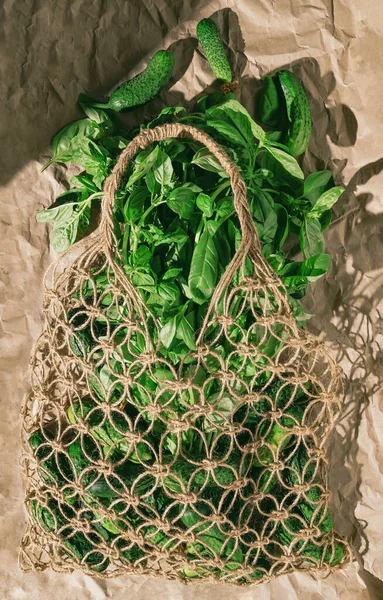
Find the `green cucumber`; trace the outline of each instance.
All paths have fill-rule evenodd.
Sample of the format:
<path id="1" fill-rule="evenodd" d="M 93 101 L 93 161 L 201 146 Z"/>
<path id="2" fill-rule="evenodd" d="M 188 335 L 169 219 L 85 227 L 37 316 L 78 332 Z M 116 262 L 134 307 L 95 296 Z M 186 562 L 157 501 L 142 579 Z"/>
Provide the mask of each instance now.
<path id="1" fill-rule="evenodd" d="M 302 85 L 298 79 L 290 71 L 281 70 L 276 74 L 283 93 L 286 104 L 287 116 L 289 123 L 288 129 L 283 140 L 289 151 L 294 156 L 301 155 L 306 149 L 309 143 L 312 127 L 312 122 L 310 109 L 306 94 Z"/>
<path id="2" fill-rule="evenodd" d="M 224 49 L 219 30 L 215 22 L 208 18 L 199 21 L 196 30 L 197 36 L 201 45 L 207 60 L 216 78 L 217 78 L 227 83 L 232 83 L 232 72 L 227 58 Z"/>
<path id="3" fill-rule="evenodd" d="M 145 70 L 129 81 L 122 84 L 112 91 L 109 101 L 108 107 L 118 112 L 128 108 L 132 108 L 146 103 L 159 93 L 169 80 L 171 76 L 174 65 L 174 57 L 172 53 L 164 50 L 160 50 L 153 56 Z"/>

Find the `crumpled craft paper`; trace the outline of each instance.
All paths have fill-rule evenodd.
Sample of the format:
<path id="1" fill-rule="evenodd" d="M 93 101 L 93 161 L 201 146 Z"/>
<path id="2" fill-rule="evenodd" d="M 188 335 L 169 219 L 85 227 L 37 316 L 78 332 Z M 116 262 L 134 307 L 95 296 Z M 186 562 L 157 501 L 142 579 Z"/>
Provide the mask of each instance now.
<path id="1" fill-rule="evenodd" d="M 383 81 L 380 54 L 383 26 L 380 0 L 363 3 L 357 0 L 269 0 L 213 1 L 119 0 L 84 2 L 80 0 L 25 0 L 17 3 L 6 0 L 1 6 L 2 56 L 0 63 L 1 119 L 0 183 L 1 187 L 0 237 L 2 248 L 0 295 L 1 335 L 2 417 L 0 421 L 2 467 L 1 476 L 0 594 L 6 600 L 42 600 L 53 597 L 58 600 L 151 599 L 160 596 L 172 600 L 219 599 L 224 592 L 240 600 L 383 599 L 383 504 L 382 367 L 383 209 L 380 193 L 383 187 Z M 32 346 L 41 330 L 42 275 L 53 258 L 49 248 L 48 229 L 35 221 L 34 210 L 51 205 L 56 195 L 65 189 L 66 167 L 54 165 L 40 175 L 39 168 L 50 155 L 49 143 L 59 128 L 81 116 L 75 102 L 80 91 L 101 97 L 117 84 L 139 72 L 156 50 L 172 46 L 177 60 L 173 86 L 160 97 L 128 117 L 135 121 L 157 112 L 165 104 L 179 104 L 212 87 L 213 77 L 195 42 L 195 25 L 201 18 L 214 14 L 229 47 L 230 59 L 240 78 L 240 97 L 251 113 L 260 77 L 279 68 L 289 67 L 302 79 L 309 96 L 314 122 L 312 139 L 303 164 L 305 170 L 328 168 L 334 170 L 337 183 L 347 184 L 347 189 L 335 208 L 335 217 L 326 237 L 327 249 L 333 258 L 329 274 L 314 286 L 304 301 L 307 311 L 314 314 L 310 327 L 325 337 L 349 379 L 343 410 L 329 445 L 330 470 L 329 477 L 336 530 L 350 537 L 356 561 L 322 581 L 303 573 L 286 575 L 258 588 L 240 589 L 227 586 L 189 586 L 135 576 L 106 581 L 76 573 L 65 575 L 48 572 L 23 574 L 17 563 L 18 546 L 25 527 L 24 494 L 19 465 L 20 404 L 29 387 L 28 363 Z"/>

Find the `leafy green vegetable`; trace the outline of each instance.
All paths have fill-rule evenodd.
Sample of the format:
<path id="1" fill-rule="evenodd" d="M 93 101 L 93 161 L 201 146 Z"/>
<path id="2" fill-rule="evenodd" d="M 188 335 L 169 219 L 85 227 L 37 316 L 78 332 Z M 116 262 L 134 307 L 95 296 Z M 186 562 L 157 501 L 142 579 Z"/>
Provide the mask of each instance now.
<path id="1" fill-rule="evenodd" d="M 194 250 L 191 262 L 188 283 L 191 295 L 197 303 L 203 302 L 212 295 L 216 283 L 218 268 L 218 255 L 213 236 L 206 230 L 201 236 Z"/>

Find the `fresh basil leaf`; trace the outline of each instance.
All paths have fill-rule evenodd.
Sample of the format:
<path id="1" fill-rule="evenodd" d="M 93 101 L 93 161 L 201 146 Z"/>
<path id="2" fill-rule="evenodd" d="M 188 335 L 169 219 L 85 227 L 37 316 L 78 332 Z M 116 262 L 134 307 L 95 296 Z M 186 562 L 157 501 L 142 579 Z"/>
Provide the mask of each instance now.
<path id="1" fill-rule="evenodd" d="M 143 244 L 139 246 L 138 246 L 137 250 L 133 253 L 133 263 L 138 266 L 143 265 L 148 265 L 151 259 L 152 255 L 152 253 L 148 246 L 147 246 Z"/>
<path id="2" fill-rule="evenodd" d="M 181 141 L 180 139 L 168 139 L 164 140 L 163 144 L 165 148 L 166 152 L 171 159 L 172 160 L 179 160 L 179 156 L 183 154 L 188 147 L 186 143 Z"/>
<path id="3" fill-rule="evenodd" d="M 214 236 L 220 226 L 220 224 L 216 221 L 212 220 L 208 220 L 207 222 L 206 220 L 205 227 L 206 231 L 210 233 L 211 236 Z"/>
<path id="4" fill-rule="evenodd" d="M 87 118 L 86 119 L 82 119 L 69 124 L 60 130 L 54 137 L 52 142 L 53 158 L 41 169 L 44 170 L 47 166 L 53 162 L 74 162 L 73 157 L 73 152 L 76 146 L 76 139 L 83 137 L 87 137 L 90 139 L 97 139 L 100 135 L 101 131 L 99 126 Z"/>
<path id="5" fill-rule="evenodd" d="M 186 113 L 186 109 L 181 106 L 171 106 L 167 107 L 164 107 L 156 117 L 150 121 L 147 125 L 143 125 L 143 128 L 150 127 L 152 128 L 158 125 L 169 122 L 173 122 L 184 115 Z"/>
<path id="6" fill-rule="evenodd" d="M 327 254 L 318 254 L 320 255 L 313 256 L 302 262 L 291 262 L 285 265 L 280 274 L 282 280 L 286 287 L 291 288 L 297 288 L 308 285 L 307 284 L 315 281 L 326 273 L 329 267 L 332 258 Z"/>
<path id="7" fill-rule="evenodd" d="M 218 217 L 225 219 L 230 216 L 234 214 L 235 211 L 233 203 L 233 199 L 230 195 L 229 197 L 225 197 L 221 199 L 217 202 L 217 207 L 216 212 Z"/>
<path id="8" fill-rule="evenodd" d="M 205 146 L 196 152 L 191 162 L 191 163 L 196 165 L 203 169 L 214 173 L 218 173 L 221 177 L 225 178 L 229 177 L 226 172 L 221 165 L 216 157 Z"/>
<path id="9" fill-rule="evenodd" d="M 231 92 L 226 94 L 221 92 L 213 92 L 215 93 L 208 94 L 199 98 L 194 107 L 193 112 L 202 113 L 206 112 L 209 108 L 217 106 L 231 99 L 236 99 L 235 93 Z"/>
<path id="10" fill-rule="evenodd" d="M 287 210 L 281 205 L 276 203 L 274 205 L 274 211 L 276 212 L 277 220 L 277 228 L 273 240 L 273 246 L 275 251 L 280 250 L 285 242 L 287 238 L 289 231 L 288 220 L 289 222 Z"/>
<path id="11" fill-rule="evenodd" d="M 209 218 L 212 217 L 213 213 L 213 203 L 211 199 L 211 197 L 206 194 L 202 193 L 199 193 L 196 200 L 196 204 L 199 209 L 205 216 Z"/>
<path id="12" fill-rule="evenodd" d="M 186 187 L 190 189 L 197 194 L 202 191 L 202 188 L 196 184 L 192 182 L 185 182 L 182 187 Z"/>
<path id="13" fill-rule="evenodd" d="M 36 220 L 39 222 L 53 222 L 53 229 L 51 238 L 53 247 L 56 252 L 60 252 L 64 251 L 72 245 L 86 230 L 89 224 L 90 212 L 90 202 L 81 198 L 81 194 L 72 191 L 68 191 L 57 198 L 56 202 L 48 209 L 40 211 L 36 211 Z"/>
<path id="14" fill-rule="evenodd" d="M 206 230 L 201 236 L 194 250 L 191 262 L 188 284 L 191 293 L 197 303 L 203 302 L 210 298 L 214 290 L 216 282 L 218 270 L 218 255 L 213 238 Z"/>
<path id="15" fill-rule="evenodd" d="M 92 175 L 97 175 L 101 172 L 105 177 L 106 173 L 106 160 L 109 155 L 106 149 L 104 150 L 93 141 L 83 136 L 78 135 L 72 139 L 72 162 L 85 168 L 88 173 Z"/>
<path id="16" fill-rule="evenodd" d="M 269 127 L 280 129 L 281 115 L 287 111 L 281 102 L 274 80 L 271 76 L 268 75 L 263 78 L 263 88 L 258 92 L 257 99 L 257 107 L 259 119 L 260 121 Z"/>
<path id="17" fill-rule="evenodd" d="M 277 273 L 283 268 L 285 262 L 284 257 L 278 254 L 270 254 L 266 257 L 268 262 Z"/>
<path id="18" fill-rule="evenodd" d="M 144 177 L 147 188 L 152 196 L 156 196 L 156 195 L 160 194 L 161 188 L 160 184 L 155 180 L 154 174 L 152 170 L 149 170 Z"/>
<path id="19" fill-rule="evenodd" d="M 314 217 L 305 217 L 305 218 L 300 229 L 299 236 L 300 246 L 303 253 L 306 258 L 323 253 L 324 245 L 323 236 L 322 236 L 320 223 L 318 219 Z"/>
<path id="20" fill-rule="evenodd" d="M 332 210 L 330 209 L 325 211 L 324 211 L 320 217 L 319 218 L 322 233 L 324 231 L 325 231 L 330 224 L 332 220 Z"/>
<path id="21" fill-rule="evenodd" d="M 308 199 L 314 204 L 321 194 L 332 186 L 333 177 L 331 172 L 327 170 L 319 171 L 315 173 L 309 174 L 304 183 L 303 196 Z"/>
<path id="22" fill-rule="evenodd" d="M 149 152 L 145 151 L 136 156 L 135 164 L 134 165 L 134 169 L 127 182 L 126 186 L 128 189 L 137 181 L 146 175 L 146 174 L 153 166 L 159 154 L 160 150 L 159 146 L 156 146 L 153 150 Z"/>
<path id="23" fill-rule="evenodd" d="M 193 316 L 193 313 L 189 313 L 189 314 L 185 316 L 182 313 L 177 319 L 176 337 L 183 341 L 190 350 L 196 350 L 195 337 L 195 328 Z"/>
<path id="24" fill-rule="evenodd" d="M 110 137 L 105 137 L 101 139 L 100 145 L 104 148 L 111 154 L 115 157 L 119 155 L 126 147 L 129 141 L 129 140 L 121 136 L 108 136 Z"/>
<path id="25" fill-rule="evenodd" d="M 161 329 L 159 335 L 161 341 L 165 348 L 169 348 L 174 338 L 176 333 L 177 323 L 176 316 L 172 317 Z"/>
<path id="26" fill-rule="evenodd" d="M 89 119 L 100 126 L 100 128 L 105 135 L 110 136 L 114 135 L 115 129 L 114 124 L 111 115 L 105 110 L 96 106 L 93 99 L 83 94 L 79 94 L 78 103 L 81 107 L 83 111 Z"/>
<path id="27" fill-rule="evenodd" d="M 254 206 L 253 210 L 255 218 L 262 222 L 264 222 L 270 212 L 274 211 L 274 201 L 272 195 L 266 191 L 260 188 L 255 188 L 254 193 Z"/>
<path id="28" fill-rule="evenodd" d="M 158 154 L 154 163 L 152 167 L 154 176 L 156 180 L 162 187 L 170 185 L 173 173 L 173 168 L 171 160 L 169 156 L 163 151 L 159 150 Z"/>
<path id="29" fill-rule="evenodd" d="M 220 133 L 224 137 L 233 143 L 239 144 L 243 146 L 247 146 L 248 142 L 239 132 L 236 128 L 229 123 L 223 120 L 213 119 L 207 119 L 207 125 Z M 250 127 L 248 127 L 250 136 L 250 139 L 252 139 L 252 132 Z"/>
<path id="30" fill-rule="evenodd" d="M 270 146 L 265 146 L 265 150 L 276 160 L 280 163 L 280 164 L 289 174 L 298 179 L 304 179 L 304 175 L 298 163 L 295 158 L 283 150 L 282 149 Z"/>
<path id="31" fill-rule="evenodd" d="M 143 286 L 147 286 L 147 287 L 156 285 L 155 284 L 155 280 L 150 274 L 143 272 L 136 271 L 131 274 L 131 282 L 136 286 L 142 287 Z"/>
<path id="32" fill-rule="evenodd" d="M 169 195 L 166 199 L 166 203 L 170 208 L 173 211 L 181 217 L 185 219 L 189 219 L 192 215 L 194 211 L 196 199 L 196 196 L 192 189 L 183 186 L 173 189 Z"/>
<path id="33" fill-rule="evenodd" d="M 155 246 L 159 246 L 163 244 L 173 244 L 182 245 L 188 241 L 189 237 L 187 233 L 181 229 L 178 230 L 167 235 L 162 234 L 157 237 L 154 241 Z"/>
<path id="34" fill-rule="evenodd" d="M 224 115 L 235 125 L 247 142 L 252 142 L 254 137 L 262 142 L 265 138 L 265 132 L 252 118 L 244 106 L 235 99 L 230 99 L 218 106 L 207 109 L 207 115 L 217 120 L 224 118 Z"/>
<path id="35" fill-rule="evenodd" d="M 177 284 L 173 282 L 169 281 L 165 281 L 160 283 L 157 288 L 157 293 L 161 299 L 171 304 L 177 304 L 179 299 L 179 289 Z"/>
<path id="36" fill-rule="evenodd" d="M 271 131 L 267 132 L 265 137 L 268 142 L 270 142 L 277 147 L 278 147 L 283 144 L 279 144 L 283 137 L 283 132 L 279 131 Z"/>
<path id="37" fill-rule="evenodd" d="M 146 187 L 142 186 L 132 191 L 127 200 L 123 209 L 124 219 L 126 223 L 132 224 L 138 221 L 141 217 L 145 210 L 145 202 L 149 195 Z"/>
<path id="38" fill-rule="evenodd" d="M 162 278 L 163 281 L 169 280 L 175 278 L 181 273 L 182 273 L 183 268 L 172 268 L 165 272 L 165 273 Z"/>
<path id="39" fill-rule="evenodd" d="M 308 216 L 313 217 L 319 217 L 324 211 L 329 210 L 338 199 L 343 192 L 345 188 L 342 186 L 336 186 L 324 192 L 314 203 L 312 208 L 308 214 Z"/>
<path id="40" fill-rule="evenodd" d="M 82 191 L 86 190 L 92 193 L 98 192 L 98 188 L 93 182 L 89 175 L 77 175 L 70 178 L 69 180 L 75 190 L 79 190 Z"/>

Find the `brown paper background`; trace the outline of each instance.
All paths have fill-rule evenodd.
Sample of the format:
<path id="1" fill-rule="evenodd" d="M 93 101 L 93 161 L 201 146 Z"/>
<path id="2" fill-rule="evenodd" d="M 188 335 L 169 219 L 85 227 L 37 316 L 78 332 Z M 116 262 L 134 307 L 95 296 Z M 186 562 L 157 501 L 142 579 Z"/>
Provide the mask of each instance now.
<path id="1" fill-rule="evenodd" d="M 381 323 L 383 280 L 383 208 L 380 196 L 383 186 L 383 76 L 381 56 L 383 27 L 381 0 L 226 0 L 108 0 L 3 0 L 0 10 L 2 53 L 0 64 L 1 115 L 0 120 L 0 185 L 1 286 L 0 291 L 2 408 L 0 422 L 1 447 L 0 596 L 7 600 L 105 600 L 149 600 L 159 597 L 174 600 L 217 600 L 228 593 L 237 600 L 336 600 L 383 599 L 383 428 L 381 383 L 383 378 L 382 348 L 383 328 Z M 225 586 L 189 586 L 137 576 L 105 581 L 80 574 L 62 575 L 49 572 L 23 574 L 17 564 L 18 546 L 24 529 L 23 490 L 19 464 L 20 403 L 28 388 L 28 363 L 32 345 L 41 330 L 42 275 L 53 257 L 49 249 L 48 230 L 34 220 L 34 210 L 50 205 L 64 186 L 66 167 L 53 166 L 39 175 L 40 165 L 50 156 L 49 143 L 56 130 L 80 116 L 75 102 L 80 91 L 102 96 L 118 83 L 137 73 L 156 50 L 175 43 L 176 69 L 173 87 L 143 109 L 134 112 L 133 120 L 155 113 L 163 104 L 189 100 L 212 83 L 212 76 L 193 39 L 198 19 L 216 13 L 234 63 L 241 76 L 241 99 L 252 113 L 258 78 L 275 69 L 287 66 L 302 78 L 309 95 L 314 119 L 313 137 L 303 165 L 307 170 L 328 167 L 335 171 L 337 183 L 348 183 L 347 190 L 335 208 L 335 219 L 326 236 L 327 249 L 333 257 L 330 273 L 314 286 L 304 304 L 314 315 L 310 328 L 325 335 L 350 379 L 343 411 L 329 447 L 333 516 L 339 532 L 350 536 L 355 556 L 354 563 L 321 581 L 308 574 L 291 574 L 257 588 L 241 589 Z"/>

